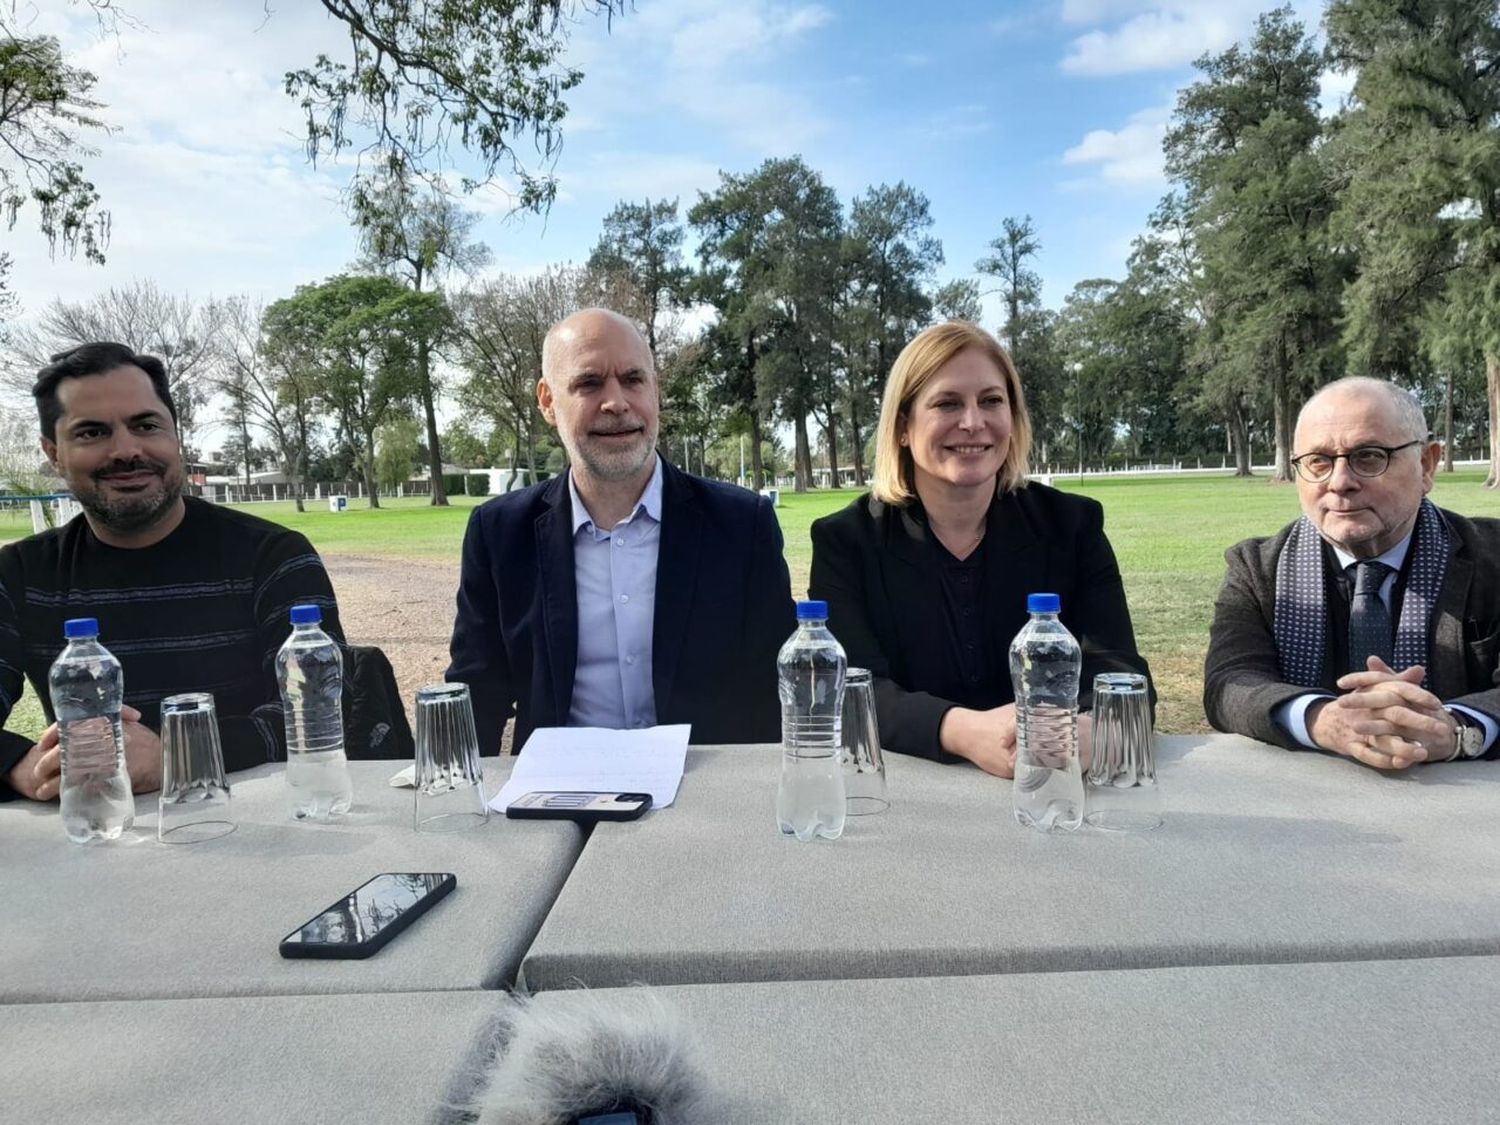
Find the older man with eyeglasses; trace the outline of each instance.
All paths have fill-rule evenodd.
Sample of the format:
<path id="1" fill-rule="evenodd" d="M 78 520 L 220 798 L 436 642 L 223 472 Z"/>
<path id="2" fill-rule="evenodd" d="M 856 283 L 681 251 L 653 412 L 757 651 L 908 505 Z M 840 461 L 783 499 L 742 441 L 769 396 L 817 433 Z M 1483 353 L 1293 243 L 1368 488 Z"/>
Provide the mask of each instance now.
<path id="1" fill-rule="evenodd" d="M 1228 571 L 1217 601 L 1205 669 L 1204 707 L 1213 727 L 1288 747 L 1332 751 L 1381 770 L 1403 770 L 1415 764 L 1500 756 L 1500 520 L 1458 517 L 1427 500 L 1441 448 L 1429 435 L 1420 406 L 1408 392 L 1375 378 L 1348 378 L 1326 385 L 1306 403 L 1298 419 L 1293 446 L 1303 516 L 1273 537 L 1243 541 L 1226 552 Z"/>

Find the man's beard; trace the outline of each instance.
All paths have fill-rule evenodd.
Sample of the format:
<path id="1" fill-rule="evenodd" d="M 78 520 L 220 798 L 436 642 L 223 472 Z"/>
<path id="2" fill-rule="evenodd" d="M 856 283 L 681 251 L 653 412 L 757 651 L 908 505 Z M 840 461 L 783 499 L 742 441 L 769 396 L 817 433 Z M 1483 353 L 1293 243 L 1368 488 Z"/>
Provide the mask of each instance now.
<path id="1" fill-rule="evenodd" d="M 116 461 L 90 474 L 91 487 L 85 490 L 75 490 L 75 498 L 94 522 L 117 534 L 132 534 L 148 529 L 158 522 L 182 496 L 183 480 L 180 472 L 173 472 L 167 463 L 144 457 L 138 457 L 128 461 Z M 143 471 L 155 473 L 160 478 L 160 488 L 155 490 L 148 488 L 137 494 L 117 495 L 106 494 L 104 478 L 114 474 Z"/>
<path id="2" fill-rule="evenodd" d="M 640 433 L 640 445 L 624 448 L 610 448 L 598 443 L 591 445 L 586 441 L 581 448 L 568 450 L 571 461 L 582 463 L 594 478 L 604 481 L 630 480 L 641 473 L 654 455 L 658 433 L 656 427 L 648 426 Z"/>

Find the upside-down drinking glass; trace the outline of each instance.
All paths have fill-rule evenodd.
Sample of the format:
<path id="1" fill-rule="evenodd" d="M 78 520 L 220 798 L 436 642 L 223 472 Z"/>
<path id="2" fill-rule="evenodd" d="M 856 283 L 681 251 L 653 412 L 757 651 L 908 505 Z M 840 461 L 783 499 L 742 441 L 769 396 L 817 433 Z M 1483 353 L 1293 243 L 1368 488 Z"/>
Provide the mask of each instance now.
<path id="1" fill-rule="evenodd" d="M 1145 676 L 1132 673 L 1105 673 L 1095 677 L 1093 688 L 1093 713 L 1092 758 L 1087 777 L 1090 787 L 1086 823 L 1097 828 L 1116 831 L 1147 831 L 1162 825 L 1156 777 L 1149 694 Z"/>
<path id="2" fill-rule="evenodd" d="M 484 823 L 487 817 L 478 747 L 468 685 L 457 682 L 422 687 L 416 694 L 415 765 L 415 828 L 420 831 L 459 830 Z"/>
<path id="3" fill-rule="evenodd" d="M 230 789 L 226 780 L 213 696 L 207 692 L 172 695 L 161 702 L 162 779 L 158 802 L 158 841 L 172 845 L 214 840 L 235 830 L 230 807 Z"/>
<path id="4" fill-rule="evenodd" d="M 872 676 L 868 670 L 850 667 L 847 671 L 842 717 L 842 744 L 841 763 L 844 775 L 847 815 L 867 815 L 881 812 L 888 808 L 887 783 L 876 718 Z"/>

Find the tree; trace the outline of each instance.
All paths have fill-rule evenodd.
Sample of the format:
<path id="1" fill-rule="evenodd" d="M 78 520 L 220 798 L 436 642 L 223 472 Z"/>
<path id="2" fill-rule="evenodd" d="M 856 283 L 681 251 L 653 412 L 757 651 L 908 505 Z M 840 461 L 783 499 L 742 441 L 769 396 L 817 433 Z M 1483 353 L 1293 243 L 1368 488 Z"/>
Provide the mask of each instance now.
<path id="1" fill-rule="evenodd" d="M 581 81 L 583 72 L 561 64 L 569 19 L 578 11 L 611 17 L 626 10 L 625 0 L 434 0 L 417 6 L 402 0 L 320 0 L 330 16 L 344 24 L 349 36 L 349 62 L 340 62 L 320 53 L 311 66 L 286 73 L 285 89 L 306 114 L 306 148 L 311 159 L 348 149 L 355 137 L 369 140 L 364 152 L 379 154 L 378 171 L 420 176 L 436 184 L 450 143 L 455 138 L 479 160 L 480 175 L 462 179 L 466 191 L 505 172 L 517 178 L 516 204 L 525 210 L 545 207 L 555 195 L 556 183 L 548 170 L 561 145 L 561 124 L 567 108 L 561 97 Z M 513 146 L 518 137 L 529 135 L 542 159 L 539 171 L 527 166 Z"/>
<path id="2" fill-rule="evenodd" d="M 0 11 L 0 212 L 4 213 L 7 229 L 14 229 L 23 207 L 36 205 L 39 228 L 54 252 L 60 247 L 71 255 L 81 248 L 87 259 L 102 263 L 109 235 L 109 213 L 101 208 L 99 192 L 86 177 L 79 158 L 95 155 L 82 138 L 90 130 L 109 131 L 95 113 L 103 106 L 88 95 L 96 80 L 94 74 L 67 64 L 58 41 L 50 36 L 23 36 L 8 17 Z"/>
<path id="3" fill-rule="evenodd" d="M 847 375 L 846 395 L 856 480 L 864 483 L 863 451 L 866 419 L 873 421 L 875 402 L 897 354 L 931 315 L 932 303 L 925 290 L 934 272 L 944 261 L 941 242 L 931 235 L 932 220 L 927 197 L 904 183 L 874 186 L 852 203 L 845 244 L 851 307 L 844 319 Z"/>
<path id="4" fill-rule="evenodd" d="M 1012 352 L 1016 351 L 1023 313 L 1041 306 L 1041 278 L 1028 264 L 1040 253 L 1041 245 L 1031 218 L 1028 214 L 1020 221 L 1008 216 L 1002 223 L 1002 234 L 988 244 L 995 253 L 976 262 L 975 268 L 979 272 L 997 277 L 1001 283 L 999 292 L 1007 310 L 1007 317 L 1002 332 L 1006 345 Z"/>
<path id="5" fill-rule="evenodd" d="M 1494 4 L 1445 0 L 1333 0 L 1326 15 L 1330 54 L 1339 68 L 1358 71 L 1343 139 L 1348 183 L 1340 209 L 1343 228 L 1358 240 L 1363 267 L 1349 294 L 1351 344 L 1369 348 L 1379 325 L 1421 308 L 1423 343 L 1428 354 L 1460 360 L 1466 343 L 1475 344 L 1483 359 L 1489 420 L 1490 464 L 1486 487 L 1500 487 L 1500 165 L 1494 156 L 1500 141 L 1500 21 Z"/>
<path id="6" fill-rule="evenodd" d="M 957 279 L 940 285 L 933 295 L 932 300 L 934 314 L 940 320 L 963 320 L 978 323 L 982 316 L 979 285 L 970 279 Z"/>
<path id="7" fill-rule="evenodd" d="M 12 260 L 9 254 L 0 252 L 0 346 L 7 344 L 9 340 L 7 321 L 13 318 L 19 310 L 19 302 L 10 287 L 9 275 L 12 265 Z"/>
<path id="8" fill-rule="evenodd" d="M 281 301 L 267 309 L 245 297 L 234 297 L 221 305 L 216 387 L 227 396 L 243 449 L 251 447 L 249 428 L 256 427 L 270 439 L 275 458 L 289 478 L 298 512 L 304 511 L 303 489 L 310 430 L 311 373 L 307 370 L 301 348 L 309 345 L 297 338 L 297 323 Z"/>
<path id="9" fill-rule="evenodd" d="M 1343 367 L 1336 326 L 1341 292 L 1352 263 L 1330 234 L 1329 222 L 1335 201 L 1321 148 L 1318 97 L 1322 58 L 1288 7 L 1261 15 L 1247 49 L 1237 45 L 1195 64 L 1204 77 L 1181 92 L 1164 148 L 1168 172 L 1185 186 L 1188 218 L 1223 316 L 1222 378 L 1265 386 L 1273 409 L 1277 480 L 1289 480 L 1293 417 L 1301 396 Z"/>
<path id="10" fill-rule="evenodd" d="M 33 495 L 48 494 L 57 490 L 59 483 L 40 447 L 38 421 L 35 411 L 16 411 L 0 409 L 0 491 L 13 495 Z"/>
<path id="11" fill-rule="evenodd" d="M 453 269 L 470 275 L 490 260 L 488 246 L 472 239 L 479 216 L 440 194 L 417 195 L 410 178 L 390 175 L 377 182 L 360 186 L 352 195 L 353 214 L 367 260 L 376 270 L 391 273 L 419 293 Z M 442 470 L 442 449 L 437 427 L 435 405 L 438 389 L 432 371 L 433 349 L 439 340 L 422 338 L 416 342 L 416 384 L 425 419 L 430 478 L 432 482 L 431 505 L 447 506 Z"/>
<path id="12" fill-rule="evenodd" d="M 28 393 L 36 372 L 55 352 L 92 341 L 114 341 L 162 359 L 177 412 L 184 445 L 191 447 L 197 412 L 206 401 L 213 366 L 216 361 L 222 306 L 211 299 L 201 302 L 188 295 L 176 296 L 162 292 L 151 280 L 136 280 L 77 303 L 56 299 L 39 311 L 34 324 L 14 331 L 7 364 L 7 382 L 16 394 Z"/>
<path id="13" fill-rule="evenodd" d="M 491 464 L 486 441 L 477 434 L 468 423 L 461 419 L 452 423 L 444 433 L 442 439 L 445 455 L 451 463 L 464 468 L 481 468 Z"/>
<path id="14" fill-rule="evenodd" d="M 418 342 L 443 330 L 449 312 L 437 294 L 411 292 L 389 277 L 339 276 L 315 285 L 300 286 L 294 295 L 268 308 L 273 353 L 296 356 L 294 363 L 305 366 L 317 399 L 335 414 L 339 436 L 360 465 L 372 509 L 380 507 L 374 463 L 375 435 L 388 418 L 416 393 L 413 357 Z"/>
<path id="15" fill-rule="evenodd" d="M 543 467 L 538 454 L 545 456 L 544 435 L 550 431 L 537 406 L 536 384 L 541 377 L 543 342 L 551 326 L 578 309 L 579 272 L 573 269 L 555 267 L 528 278 L 502 276 L 457 296 L 455 303 L 459 362 L 468 374 L 458 396 L 465 409 L 490 420 L 497 432 L 510 435 L 510 469 L 518 468 L 523 459 L 534 480 Z"/>
<path id="16" fill-rule="evenodd" d="M 376 461 L 376 476 L 380 486 L 393 490 L 403 485 L 413 474 L 421 458 L 421 446 L 422 426 L 414 416 L 397 414 L 384 423 L 378 433 Z"/>
<path id="17" fill-rule="evenodd" d="M 700 233 L 700 254 L 704 263 L 700 293 L 719 310 L 723 337 L 712 345 L 722 358 L 735 357 L 727 366 L 725 383 L 737 407 L 749 421 L 752 441 L 758 451 L 764 415 L 774 410 L 793 427 L 796 489 L 805 492 L 813 477 L 807 415 L 834 398 L 828 389 L 833 377 L 833 340 L 827 296 L 837 272 L 842 216 L 836 195 L 800 157 L 767 160 L 754 172 L 740 177 L 721 173 L 721 186 L 713 195 L 703 195 L 688 216 Z M 757 453 L 756 485 L 762 485 L 763 473 Z"/>
<path id="18" fill-rule="evenodd" d="M 587 268 L 605 277 L 622 277 L 639 307 L 615 309 L 637 317 L 644 325 L 652 360 L 660 367 L 662 358 L 658 340 L 658 322 L 662 313 L 680 303 L 689 272 L 682 262 L 681 251 L 684 235 L 676 199 L 652 202 L 649 198 L 640 204 L 619 202 L 605 218 L 603 233 L 588 259 Z"/>

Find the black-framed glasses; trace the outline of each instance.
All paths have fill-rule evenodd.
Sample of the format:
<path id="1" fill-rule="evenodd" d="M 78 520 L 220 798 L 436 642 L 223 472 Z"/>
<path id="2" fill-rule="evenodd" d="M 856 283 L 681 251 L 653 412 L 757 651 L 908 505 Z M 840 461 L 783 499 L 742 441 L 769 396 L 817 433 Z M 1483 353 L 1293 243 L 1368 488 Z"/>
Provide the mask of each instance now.
<path id="1" fill-rule="evenodd" d="M 1349 452 L 1336 454 L 1312 452 L 1293 458 L 1290 462 L 1300 477 L 1311 483 L 1322 483 L 1331 477 L 1339 460 L 1344 459 L 1355 475 L 1368 478 L 1377 477 L 1387 472 L 1392 454 L 1411 447 L 1423 444 L 1422 439 L 1415 439 L 1406 443 L 1392 447 L 1373 445 L 1359 447 Z"/>

